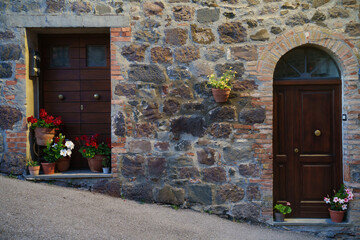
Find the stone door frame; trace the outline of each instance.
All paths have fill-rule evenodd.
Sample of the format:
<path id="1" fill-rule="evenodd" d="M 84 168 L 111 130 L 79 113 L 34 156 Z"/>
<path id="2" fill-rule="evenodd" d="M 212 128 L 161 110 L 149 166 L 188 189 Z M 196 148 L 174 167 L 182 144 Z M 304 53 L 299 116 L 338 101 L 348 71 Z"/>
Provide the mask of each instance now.
<path id="1" fill-rule="evenodd" d="M 326 52 L 334 59 L 340 70 L 341 74 L 341 91 L 342 113 L 347 115 L 347 121 L 342 121 L 342 150 L 343 180 L 344 184 L 351 187 L 355 187 L 356 183 L 351 183 L 350 169 L 350 165 L 358 163 L 359 159 L 355 150 L 351 151 L 355 146 L 359 147 L 360 143 L 351 140 L 356 139 L 356 135 L 360 132 L 354 130 L 358 128 L 356 124 L 359 110 L 356 109 L 356 104 L 360 104 L 360 94 L 357 90 L 357 86 L 359 79 L 358 71 L 359 67 L 358 61 L 355 52 L 355 45 L 341 34 L 330 32 L 329 30 L 318 27 L 310 26 L 301 26 L 288 31 L 284 33 L 266 45 L 259 47 L 259 57 L 257 62 L 248 63 L 249 69 L 254 69 L 250 72 L 250 76 L 257 78 L 259 85 L 258 91 L 254 92 L 254 96 L 258 97 L 258 104 L 266 107 L 266 120 L 261 126 L 264 132 L 268 133 L 267 140 L 257 141 L 257 147 L 265 154 L 258 154 L 257 157 L 262 164 L 262 173 L 260 185 L 264 193 L 264 206 L 262 210 L 263 217 L 271 220 L 273 211 L 273 171 L 272 167 L 273 161 L 272 145 L 273 111 L 273 76 L 275 69 L 277 63 L 282 56 L 292 49 L 304 45 L 310 45 L 318 48 Z"/>

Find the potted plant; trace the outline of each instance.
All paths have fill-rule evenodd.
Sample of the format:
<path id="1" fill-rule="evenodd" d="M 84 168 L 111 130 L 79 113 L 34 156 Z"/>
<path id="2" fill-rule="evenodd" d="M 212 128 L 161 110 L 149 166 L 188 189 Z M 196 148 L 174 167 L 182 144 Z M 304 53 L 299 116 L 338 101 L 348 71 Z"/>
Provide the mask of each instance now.
<path id="1" fill-rule="evenodd" d="M 36 161 L 29 160 L 26 165 L 28 166 L 29 171 L 30 175 L 34 175 L 35 176 L 39 175 L 40 167 L 39 163 Z"/>
<path id="2" fill-rule="evenodd" d="M 108 174 L 110 171 L 110 156 L 105 156 L 107 157 L 104 157 L 102 161 L 102 165 L 103 173 Z"/>
<path id="3" fill-rule="evenodd" d="M 281 204 L 277 204 L 274 206 L 275 214 L 275 221 L 280 222 L 284 222 L 284 218 L 286 214 L 290 214 L 292 211 L 291 207 L 290 206 L 290 202 L 286 202 L 286 205 Z"/>
<path id="4" fill-rule="evenodd" d="M 48 113 L 44 110 L 46 109 L 40 109 L 40 111 L 39 118 L 35 118 L 31 116 L 27 118 L 27 122 L 31 124 L 31 128 L 34 129 L 35 134 L 36 142 L 39 146 L 46 146 L 46 145 L 55 135 L 55 131 L 58 130 L 60 125 L 62 124 L 61 117 L 55 117 L 48 115 Z"/>
<path id="5" fill-rule="evenodd" d="M 41 164 L 43 168 L 45 174 L 54 174 L 56 163 L 59 159 L 66 158 L 61 162 L 59 171 L 66 171 L 69 167 L 70 163 L 70 159 L 74 145 L 71 141 L 67 140 L 65 140 L 65 136 L 60 133 L 58 137 L 56 137 L 54 143 L 53 143 L 52 139 L 51 141 L 47 143 L 46 147 L 44 150 L 44 158 L 46 162 L 42 162 Z"/>
<path id="6" fill-rule="evenodd" d="M 88 164 L 92 172 L 101 172 L 102 170 L 102 162 L 104 158 L 109 157 L 110 159 L 111 151 L 111 146 L 110 139 L 107 139 L 107 145 L 103 142 L 99 144 L 98 141 L 99 134 L 95 134 L 91 136 L 88 136 L 84 135 L 79 138 L 77 136 L 76 140 L 81 146 L 79 150 L 79 151 L 82 155 L 82 156 L 88 160 Z"/>
<path id="7" fill-rule="evenodd" d="M 342 222 L 344 217 L 345 211 L 347 208 L 348 204 L 350 200 L 353 200 L 353 195 L 352 190 L 347 188 L 342 184 L 342 185 L 337 193 L 334 189 L 334 196 L 330 197 L 328 196 L 323 198 L 326 203 L 331 205 L 329 209 L 328 209 L 330 214 L 331 220 L 338 223 Z"/>
<path id="8" fill-rule="evenodd" d="M 216 78 L 215 74 L 212 74 L 207 77 L 209 78 L 208 82 L 212 87 L 212 93 L 214 98 L 216 102 L 226 102 L 230 94 L 231 88 L 231 82 L 235 77 L 236 72 L 231 70 L 231 68 L 224 72 L 220 78 Z"/>

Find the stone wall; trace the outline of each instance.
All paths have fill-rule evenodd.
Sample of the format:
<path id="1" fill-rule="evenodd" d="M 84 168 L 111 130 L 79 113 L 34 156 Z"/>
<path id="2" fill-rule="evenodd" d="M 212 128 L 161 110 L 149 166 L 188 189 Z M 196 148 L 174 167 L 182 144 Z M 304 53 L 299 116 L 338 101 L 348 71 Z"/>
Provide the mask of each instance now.
<path id="1" fill-rule="evenodd" d="M 112 169 L 114 176 L 122 180 L 122 194 L 132 199 L 198 207 L 200 203 L 208 210 L 221 215 L 264 221 L 271 218 L 273 201 L 272 194 L 272 77 L 275 66 L 280 57 L 293 48 L 305 44 L 319 46 L 333 56 L 341 69 L 343 84 L 343 111 L 348 114 L 348 121 L 343 123 L 343 143 L 344 181 L 360 195 L 359 174 L 360 126 L 359 57 L 360 39 L 359 2 L 355 0 L 319 0 L 297 1 L 266 0 L 192 1 L 188 0 L 146 1 L 104 1 L 34 0 L 30 1 L 1 1 L 0 6 L 0 29 L 1 107 L 6 111 L 11 111 L 13 116 L 1 126 L 5 153 L 22 152 L 24 127 L 24 120 L 26 116 L 25 98 L 22 94 L 25 79 L 24 38 L 24 27 L 109 27 L 111 38 L 112 122 L 112 140 L 113 144 Z M 206 82 L 207 76 L 212 73 L 220 74 L 230 66 L 238 72 L 229 101 L 223 104 L 215 103 Z"/>

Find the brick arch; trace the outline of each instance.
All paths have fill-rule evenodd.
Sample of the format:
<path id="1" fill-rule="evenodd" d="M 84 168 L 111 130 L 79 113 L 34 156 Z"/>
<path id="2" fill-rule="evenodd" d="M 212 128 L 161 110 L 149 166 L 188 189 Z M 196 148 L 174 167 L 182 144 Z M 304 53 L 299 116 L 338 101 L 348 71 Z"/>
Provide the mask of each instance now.
<path id="1" fill-rule="evenodd" d="M 342 87 L 342 109 L 343 113 L 347 113 L 348 118 L 348 122 L 342 122 L 343 168 L 343 175 L 345 184 L 352 187 L 357 187 L 356 183 L 350 179 L 351 165 L 360 164 L 360 159 L 357 149 L 360 149 L 360 142 L 357 140 L 360 133 L 359 127 L 356 122 L 360 115 L 360 109 L 355 107 L 360 105 L 359 76 L 358 74 L 359 64 L 355 53 L 356 49 L 353 43 L 341 34 L 337 33 L 332 33 L 328 30 L 318 27 L 310 26 L 298 27 L 286 32 L 264 46 L 259 48 L 259 57 L 254 69 L 250 74 L 254 76 L 258 81 L 259 85 L 258 90 L 254 95 L 258 98 L 256 104 L 265 107 L 266 111 L 266 119 L 261 127 L 267 135 L 267 139 L 262 141 L 257 141 L 256 151 L 264 153 L 256 155 L 258 161 L 262 162 L 262 172 L 260 185 L 267 196 L 272 195 L 273 184 L 272 179 L 272 161 L 272 137 L 273 115 L 273 74 L 277 63 L 282 56 L 294 48 L 305 45 L 310 45 L 318 48 L 326 52 L 334 59 L 338 66 L 341 73 Z M 262 207 L 262 216 L 267 219 L 272 217 L 272 208 L 268 207 Z M 268 198 L 267 206 L 272 206 L 271 198 Z"/>

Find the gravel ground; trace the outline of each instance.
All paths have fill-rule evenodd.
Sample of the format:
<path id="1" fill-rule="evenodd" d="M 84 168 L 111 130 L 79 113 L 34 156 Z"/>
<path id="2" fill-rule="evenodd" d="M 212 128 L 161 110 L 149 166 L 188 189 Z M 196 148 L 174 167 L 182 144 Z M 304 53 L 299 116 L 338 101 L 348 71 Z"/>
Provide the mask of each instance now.
<path id="1" fill-rule="evenodd" d="M 153 204 L 144 204 L 80 190 L 18 180 L 0 176 L 0 239 L 154 239 L 158 240 L 163 239 L 247 239 L 288 239 L 295 240 L 318 239 L 309 235 L 270 229 L 265 227 L 233 222 L 214 216 L 189 210 L 174 210 L 170 208 Z"/>

